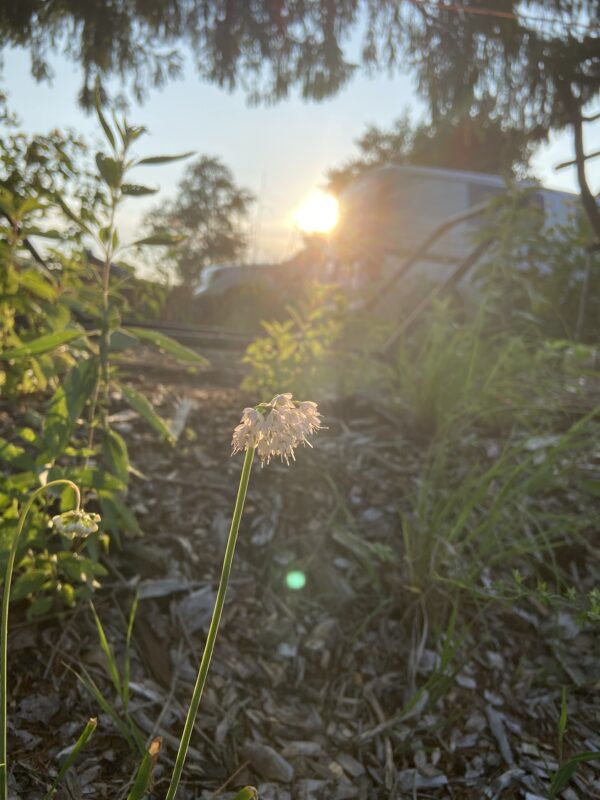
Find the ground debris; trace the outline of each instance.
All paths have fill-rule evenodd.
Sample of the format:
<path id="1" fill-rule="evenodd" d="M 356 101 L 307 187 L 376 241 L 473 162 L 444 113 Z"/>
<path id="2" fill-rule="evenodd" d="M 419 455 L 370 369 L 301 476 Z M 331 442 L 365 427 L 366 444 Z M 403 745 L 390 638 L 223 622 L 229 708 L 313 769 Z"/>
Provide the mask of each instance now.
<path id="1" fill-rule="evenodd" d="M 400 437 L 384 413 L 361 403 L 324 409 L 329 430 L 289 468 L 276 463 L 253 474 L 221 630 L 190 753 L 180 800 L 230 800 L 236 786 L 257 785 L 262 800 L 377 800 L 547 797 L 549 782 L 559 763 L 557 735 L 562 685 L 570 684 L 565 755 L 598 748 L 597 643 L 570 615 L 557 616 L 531 603 L 489 607 L 484 619 L 473 607 L 473 624 L 453 643 L 420 613 L 419 594 L 408 586 L 402 530 L 408 515 L 407 495 L 417 489 L 424 456 L 421 444 Z M 112 556 L 114 568 L 95 604 L 119 663 L 123 663 L 126 619 L 136 588 L 140 603 L 133 634 L 130 695 L 131 714 L 145 737 L 164 736 L 153 799 L 164 795 L 211 614 L 241 463 L 229 457 L 231 433 L 244 406 L 253 402 L 235 390 L 192 381 L 158 386 L 150 374 L 139 378 L 148 394 L 155 394 L 165 418 L 180 419 L 177 449 L 158 443 L 135 414 L 114 415 L 131 440 L 131 462 L 140 477 L 132 481 L 128 502 L 135 510 L 144 536 L 125 539 L 123 549 Z M 35 798 L 41 775 L 53 774 L 89 717 L 98 715 L 97 704 L 67 667 L 85 664 L 109 701 L 122 711 L 106 670 L 93 619 L 84 608 L 68 623 L 48 622 L 43 633 L 21 616 L 11 628 L 9 652 L 13 662 L 9 703 L 9 746 L 15 755 L 11 786 L 15 797 Z M 62 797 L 123 798 L 138 761 L 107 714 L 101 714 L 99 724 Z M 598 761 L 581 765 L 563 800 L 600 796 Z M 497 458 L 498 446 L 492 439 L 476 443 L 481 457 Z M 290 590 L 286 577 L 295 570 L 307 578 L 304 590 Z M 572 558 L 588 581 L 593 573 L 577 553 Z M 443 660 L 456 647 L 453 660 Z"/>

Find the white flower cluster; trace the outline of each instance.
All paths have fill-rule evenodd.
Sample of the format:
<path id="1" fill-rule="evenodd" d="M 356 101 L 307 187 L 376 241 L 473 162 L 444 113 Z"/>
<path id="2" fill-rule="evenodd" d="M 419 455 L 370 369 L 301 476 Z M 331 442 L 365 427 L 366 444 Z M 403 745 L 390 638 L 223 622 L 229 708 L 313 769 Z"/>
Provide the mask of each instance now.
<path id="1" fill-rule="evenodd" d="M 82 510 L 72 510 L 56 516 L 52 517 L 52 524 L 56 531 L 70 539 L 83 538 L 98 530 L 98 524 L 101 519 L 100 515 L 93 513 L 89 513 Z"/>
<path id="2" fill-rule="evenodd" d="M 240 423 L 234 430 L 232 444 L 234 454 L 254 447 L 263 464 L 268 464 L 273 456 L 278 456 L 288 464 L 290 457 L 294 460 L 294 449 L 300 444 L 309 444 L 307 437 L 321 428 L 321 417 L 314 402 L 308 401 L 299 402 L 292 399 L 292 393 L 277 394 L 270 403 L 261 404 L 256 408 L 245 408 Z"/>

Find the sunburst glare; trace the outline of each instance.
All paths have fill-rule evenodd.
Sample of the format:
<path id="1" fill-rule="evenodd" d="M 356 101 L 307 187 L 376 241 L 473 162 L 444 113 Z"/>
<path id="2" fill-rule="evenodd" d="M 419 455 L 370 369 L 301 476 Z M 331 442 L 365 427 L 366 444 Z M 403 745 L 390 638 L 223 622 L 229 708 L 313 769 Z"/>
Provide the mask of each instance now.
<path id="1" fill-rule="evenodd" d="M 294 225 L 302 232 L 308 234 L 323 234 L 331 232 L 337 223 L 339 215 L 338 201 L 333 195 L 322 192 L 314 192 L 294 211 L 292 218 Z"/>

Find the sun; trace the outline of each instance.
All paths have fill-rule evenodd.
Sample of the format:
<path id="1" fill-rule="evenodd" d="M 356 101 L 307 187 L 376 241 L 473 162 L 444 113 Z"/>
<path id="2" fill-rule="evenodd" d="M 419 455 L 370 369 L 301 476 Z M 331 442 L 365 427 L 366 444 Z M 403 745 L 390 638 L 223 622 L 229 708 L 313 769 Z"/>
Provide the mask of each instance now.
<path id="1" fill-rule="evenodd" d="M 339 215 L 338 201 L 333 195 L 322 192 L 314 192 L 294 211 L 292 218 L 295 226 L 307 234 L 325 234 L 331 232 L 337 223 Z"/>

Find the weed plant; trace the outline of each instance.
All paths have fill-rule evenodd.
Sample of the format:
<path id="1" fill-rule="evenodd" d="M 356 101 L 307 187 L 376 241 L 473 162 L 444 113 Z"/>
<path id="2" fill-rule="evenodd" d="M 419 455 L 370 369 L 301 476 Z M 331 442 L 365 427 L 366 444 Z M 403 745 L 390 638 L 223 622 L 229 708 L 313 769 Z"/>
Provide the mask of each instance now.
<path id="1" fill-rule="evenodd" d="M 474 276 L 473 283 L 495 311 L 497 325 L 514 332 L 523 332 L 541 339 L 573 341 L 578 336 L 581 341 L 596 345 L 600 336 L 600 288 L 593 270 L 586 289 L 586 275 L 587 247 L 594 242 L 588 221 L 577 202 L 573 202 L 571 215 L 557 223 L 552 208 L 541 209 L 532 198 L 536 187 L 525 189 L 513 186 L 491 203 L 478 235 L 483 239 L 493 236 L 494 242 Z M 580 321 L 582 294 L 585 308 L 584 318 Z"/>
<path id="2" fill-rule="evenodd" d="M 175 236 L 165 232 L 122 245 L 116 224 L 123 199 L 151 194 L 158 190 L 129 182 L 129 172 L 139 165 L 160 165 L 189 155 L 136 158 L 131 150 L 146 130 L 114 117 L 110 124 L 98 104 L 97 113 L 108 151 L 95 154 L 95 173 L 85 173 L 85 187 L 71 185 L 76 171 L 66 144 L 57 138 L 41 147 L 39 139 L 27 149 L 27 159 L 15 144 L 11 162 L 13 169 L 0 194 L 0 208 L 4 221 L 1 233 L 0 359 L 5 391 L 15 404 L 27 390 L 54 388 L 43 417 L 31 413 L 27 422 L 16 429 L 11 440 L 0 439 L 0 458 L 6 471 L 1 480 L 0 508 L 4 521 L 0 543 L 0 554 L 5 558 L 15 533 L 19 503 L 43 483 L 71 477 L 105 518 L 104 532 L 87 538 L 81 551 L 61 551 L 59 541 L 49 541 L 43 515 L 34 507 L 17 562 L 19 574 L 14 589 L 15 598 L 31 598 L 29 615 L 45 614 L 64 605 L 73 606 L 79 596 L 87 595 L 106 571 L 99 561 L 102 550 L 108 547 L 110 533 L 117 538 L 124 532 L 139 533 L 138 523 L 125 501 L 130 469 L 127 444 L 108 419 L 112 398 L 117 393 L 167 442 L 173 439 L 168 426 L 142 394 L 122 380 L 118 366 L 125 351 L 140 344 L 154 346 L 189 365 L 203 366 L 207 360 L 161 333 L 122 324 L 132 269 L 121 257 L 130 249 L 170 244 Z M 45 237 L 66 245 L 52 270 L 31 244 L 31 237 Z M 61 509 L 72 506 L 71 490 L 65 489 L 58 502 Z M 42 226 L 51 213 L 58 220 L 56 229 Z M 102 258 L 91 258 L 87 248 L 91 243 Z M 60 180 L 47 174 L 56 163 Z M 85 188 L 92 179 L 95 191 Z"/>
<path id="3" fill-rule="evenodd" d="M 244 390 L 263 396 L 271 395 L 281 386 L 288 387 L 293 393 L 306 394 L 318 387 L 321 395 L 331 393 L 333 388 L 331 368 L 336 356 L 344 328 L 342 321 L 345 307 L 344 297 L 337 286 L 312 282 L 305 287 L 304 296 L 295 307 L 287 306 L 289 319 L 282 322 L 275 320 L 261 323 L 267 335 L 258 337 L 249 345 L 242 360 L 248 368 L 248 373 L 241 384 Z"/>
<path id="4" fill-rule="evenodd" d="M 518 568 L 534 582 L 541 579 L 565 590 L 570 584 L 570 578 L 561 565 L 561 552 L 572 545 L 588 548 L 587 534 L 595 524 L 594 497 L 588 466 L 594 459 L 594 443 L 600 431 L 600 416 L 595 412 L 575 422 L 563 433 L 545 437 L 517 434 L 507 440 L 502 451 L 491 459 L 483 453 L 477 458 L 467 447 L 458 445 L 455 439 L 437 440 L 412 492 L 409 511 L 402 515 L 402 547 L 406 585 L 421 595 L 453 586 L 477 597 L 501 577 Z"/>

